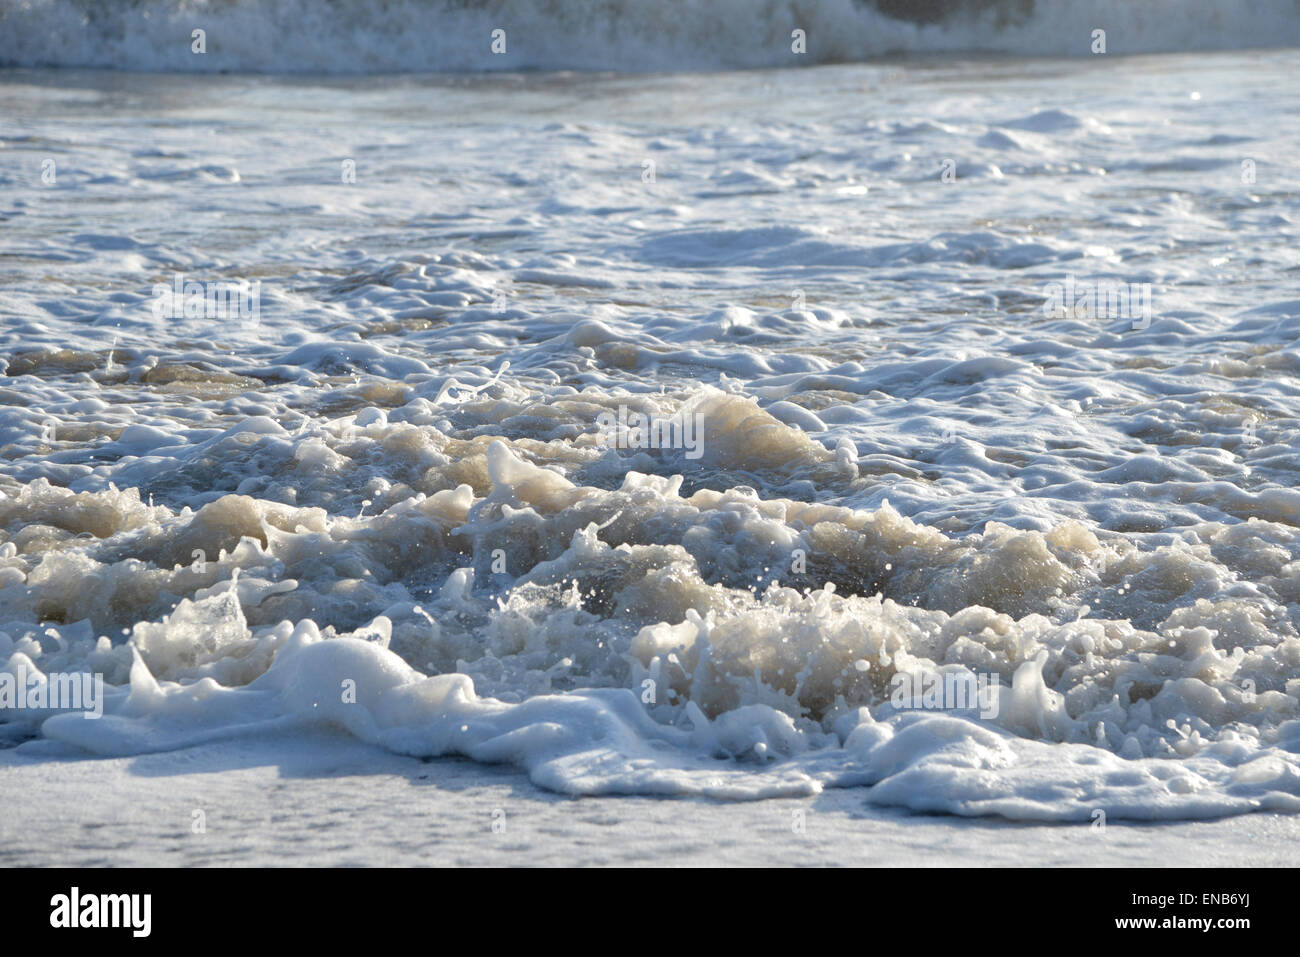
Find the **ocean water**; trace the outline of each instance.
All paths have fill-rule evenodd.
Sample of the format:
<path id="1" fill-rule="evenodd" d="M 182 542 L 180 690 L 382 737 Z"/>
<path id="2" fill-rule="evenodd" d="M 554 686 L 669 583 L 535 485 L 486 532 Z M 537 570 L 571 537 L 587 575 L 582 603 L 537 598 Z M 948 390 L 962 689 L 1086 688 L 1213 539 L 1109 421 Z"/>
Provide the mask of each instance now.
<path id="1" fill-rule="evenodd" d="M 303 739 L 327 725 L 398 753 L 518 765 L 541 787 L 569 794 L 692 795 L 753 801 L 851 787 L 875 805 L 1022 820 L 1193 819 L 1300 806 L 1300 339 L 1297 51 L 1249 48 L 1300 40 L 1294 3 L 1223 17 L 1190 3 L 1115 4 L 1104 56 L 1087 52 L 1094 6 L 973 4 L 930 23 L 847 2 L 812 5 L 806 70 L 780 29 L 716 4 L 629 7 L 613 26 L 548 7 L 433 5 L 443 18 L 432 33 L 333 19 L 272 45 L 306 4 L 0 3 L 0 511 L 0 663 L 10 676 L 103 675 L 102 718 L 66 708 L 0 708 L 4 741 L 31 756 L 138 755 L 242 737 Z M 503 16 L 509 40 L 498 69 L 466 51 Z M 208 54 L 189 53 L 189 17 L 206 17 Z M 900 700 L 940 674 L 945 693 Z"/>

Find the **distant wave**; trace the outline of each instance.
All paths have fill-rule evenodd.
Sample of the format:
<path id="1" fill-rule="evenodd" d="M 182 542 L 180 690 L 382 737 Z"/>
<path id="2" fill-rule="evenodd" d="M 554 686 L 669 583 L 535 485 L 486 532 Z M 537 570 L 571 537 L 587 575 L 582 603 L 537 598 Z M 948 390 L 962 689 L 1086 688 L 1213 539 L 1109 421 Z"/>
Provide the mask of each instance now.
<path id="1" fill-rule="evenodd" d="M 987 52 L 1020 55 L 1090 55 L 1093 29 L 1105 29 L 1108 53 L 1119 54 L 1300 45 L 1300 0 L 791 0 L 392 0 L 373 4 L 358 0 L 0 0 L 0 66 L 88 67 L 146 71 L 299 73 L 470 72 L 501 70 L 709 70 L 859 61 L 896 53 Z M 806 53 L 792 52 L 794 30 L 806 32 Z M 191 51 L 193 31 L 204 30 L 205 54 Z M 492 52 L 493 30 L 504 30 L 504 52 Z"/>

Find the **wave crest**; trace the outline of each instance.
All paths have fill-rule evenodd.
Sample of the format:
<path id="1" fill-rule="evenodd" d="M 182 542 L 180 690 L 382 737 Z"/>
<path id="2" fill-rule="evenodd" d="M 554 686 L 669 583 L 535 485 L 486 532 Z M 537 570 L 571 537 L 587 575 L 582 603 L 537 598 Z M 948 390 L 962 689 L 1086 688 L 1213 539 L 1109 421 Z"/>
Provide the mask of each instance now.
<path id="1" fill-rule="evenodd" d="M 174 72 L 360 73 L 549 70 L 716 70 L 862 61 L 889 54 L 979 52 L 1036 56 L 1090 56 L 1094 29 L 1107 30 L 1107 51 L 1116 54 L 1300 45 L 1300 7 L 1295 0 L 1243 0 L 1227 9 L 1211 0 L 1095 0 L 1086 4 L 1061 0 L 818 0 L 812 3 L 789 0 L 670 0 L 649 4 L 620 0 L 394 0 L 377 9 L 361 2 L 314 3 L 309 0 L 140 0 L 106 5 L 93 0 L 0 0 L 0 66 L 46 66 Z M 805 31 L 806 52 L 793 51 L 795 30 Z M 195 30 L 203 30 L 204 53 L 193 52 Z M 493 31 L 506 31 L 493 50 Z"/>

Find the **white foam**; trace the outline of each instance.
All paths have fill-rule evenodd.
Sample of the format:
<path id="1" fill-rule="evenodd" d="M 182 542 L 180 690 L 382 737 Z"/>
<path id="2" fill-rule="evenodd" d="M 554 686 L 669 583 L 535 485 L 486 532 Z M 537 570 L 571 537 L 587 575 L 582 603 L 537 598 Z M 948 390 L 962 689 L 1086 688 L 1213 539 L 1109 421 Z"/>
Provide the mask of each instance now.
<path id="1" fill-rule="evenodd" d="M 18 755 L 131 754 L 328 726 L 406 755 L 460 754 L 522 766 L 543 786 L 570 793 L 696 794 L 749 800 L 853 786 L 882 805 L 1023 819 L 1192 818 L 1295 806 L 1300 705 L 1296 302 L 1288 285 L 1300 212 L 1276 158 L 1300 150 L 1294 129 L 1253 108 L 1291 77 L 1295 53 L 1110 60 L 1072 72 L 1027 59 L 674 76 L 352 80 L 120 76 L 25 72 L 0 93 L 23 106 L 4 141 L 5 227 L 12 246 L 0 359 L 0 667 L 105 675 L 107 716 L 6 714 L 6 739 L 39 733 Z M 150 291 L 179 265 L 198 280 L 260 280 L 259 323 L 155 316 Z M 1043 288 L 1066 277 L 1153 284 L 1154 321 L 1046 314 Z M 991 679 L 1002 689 L 997 715 L 959 706 L 908 711 L 892 699 L 892 681 Z M 657 423 L 701 419 L 699 449 L 609 441 L 598 424 L 622 411 Z M 864 91 L 887 82 L 892 92 L 863 113 Z M 1241 181 L 1244 153 L 1257 158 L 1256 183 Z M 339 181 L 344 158 L 356 160 L 357 183 Z M 53 155 L 58 183 L 39 179 Z"/>

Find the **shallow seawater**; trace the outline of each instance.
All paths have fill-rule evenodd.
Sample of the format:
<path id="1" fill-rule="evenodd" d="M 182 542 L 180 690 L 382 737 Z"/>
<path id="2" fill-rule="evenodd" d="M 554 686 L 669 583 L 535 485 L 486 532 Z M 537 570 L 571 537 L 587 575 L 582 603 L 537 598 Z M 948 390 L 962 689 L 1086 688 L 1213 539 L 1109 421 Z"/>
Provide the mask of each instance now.
<path id="1" fill-rule="evenodd" d="M 5 709 L 6 736 L 33 753 L 131 754 L 330 723 L 397 752 L 515 763 L 556 791 L 765 798 L 860 786 L 865 800 L 919 810 L 1045 820 L 1193 818 L 1300 807 L 1300 339 L 1297 53 L 1268 51 L 1077 60 L 919 58 L 801 69 L 694 74 L 305 77 L 140 75 L 38 70 L 0 71 L 0 651 L 7 674 L 97 671 L 108 684 L 104 718 Z M 163 302 L 175 282 L 250 284 L 258 308 L 188 316 Z M 947 700 L 900 707 L 898 679 L 934 674 L 997 685 L 994 708 Z M 1047 310 L 1055 289 L 1098 290 L 1116 282 L 1135 292 L 1127 308 Z M 684 428 L 662 449 L 607 425 L 639 414 Z"/>

